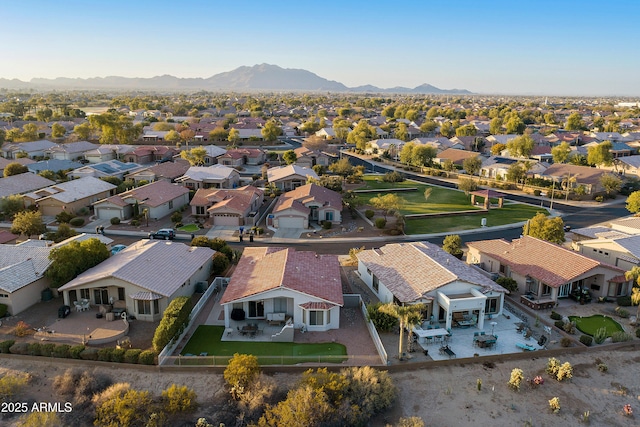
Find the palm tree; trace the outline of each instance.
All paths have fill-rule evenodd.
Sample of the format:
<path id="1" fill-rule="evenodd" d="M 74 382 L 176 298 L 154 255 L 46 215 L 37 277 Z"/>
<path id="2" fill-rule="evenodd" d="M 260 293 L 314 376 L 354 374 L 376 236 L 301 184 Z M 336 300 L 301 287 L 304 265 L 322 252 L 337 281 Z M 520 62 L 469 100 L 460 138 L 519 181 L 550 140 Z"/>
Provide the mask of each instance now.
<path id="1" fill-rule="evenodd" d="M 386 314 L 394 317 L 398 319 L 400 324 L 399 349 L 399 359 L 403 360 L 403 332 L 406 328 L 408 332 L 408 337 L 410 338 L 412 331 L 412 327 L 419 323 L 421 319 L 421 312 L 425 309 L 425 305 L 421 303 L 410 305 L 404 305 L 400 306 L 392 302 L 383 305 L 379 307 L 379 311 Z"/>
<path id="2" fill-rule="evenodd" d="M 626 279 L 629 280 L 633 279 L 634 285 L 632 289 L 631 298 L 632 305 L 638 305 L 636 317 L 640 319 L 640 287 L 637 286 L 640 285 L 640 267 L 635 266 L 631 270 L 626 272 L 625 275 Z"/>

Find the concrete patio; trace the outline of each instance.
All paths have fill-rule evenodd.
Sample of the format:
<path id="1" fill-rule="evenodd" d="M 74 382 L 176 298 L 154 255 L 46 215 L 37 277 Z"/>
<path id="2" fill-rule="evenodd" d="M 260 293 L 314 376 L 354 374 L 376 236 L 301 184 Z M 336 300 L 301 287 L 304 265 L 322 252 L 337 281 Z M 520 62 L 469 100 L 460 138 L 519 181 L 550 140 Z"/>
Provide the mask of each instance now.
<path id="1" fill-rule="evenodd" d="M 95 315 L 99 313 L 98 307 L 92 306 L 87 310 L 78 312 L 74 310 L 64 319 L 58 318 L 53 322 L 48 324 L 35 333 L 34 338 L 43 341 L 61 342 L 72 344 L 78 344 L 97 345 L 114 342 L 128 334 L 129 328 L 129 323 L 119 319 L 111 321 L 106 320 L 105 315 L 98 319 Z"/>

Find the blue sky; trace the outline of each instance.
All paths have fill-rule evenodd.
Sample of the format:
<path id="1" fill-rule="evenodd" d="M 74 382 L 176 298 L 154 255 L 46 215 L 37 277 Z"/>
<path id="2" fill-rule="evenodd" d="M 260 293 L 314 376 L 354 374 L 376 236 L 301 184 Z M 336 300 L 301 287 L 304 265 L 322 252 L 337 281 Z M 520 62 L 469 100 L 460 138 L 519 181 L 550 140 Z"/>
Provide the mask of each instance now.
<path id="1" fill-rule="evenodd" d="M 102 77 L 106 76 L 145 77 L 168 74 L 180 77 L 207 77 L 243 66 L 267 63 L 287 68 L 301 68 L 351 87 L 368 84 L 384 88 L 396 86 L 414 87 L 426 83 L 442 88 L 464 88 L 478 93 L 560 95 L 603 95 L 640 96 L 640 60 L 637 21 L 640 16 L 640 0 L 590 1 L 513 1 L 371 1 L 215 1 L 45 0 L 3 1 L 0 34 L 0 78 L 16 78 L 27 81 L 35 77 Z"/>

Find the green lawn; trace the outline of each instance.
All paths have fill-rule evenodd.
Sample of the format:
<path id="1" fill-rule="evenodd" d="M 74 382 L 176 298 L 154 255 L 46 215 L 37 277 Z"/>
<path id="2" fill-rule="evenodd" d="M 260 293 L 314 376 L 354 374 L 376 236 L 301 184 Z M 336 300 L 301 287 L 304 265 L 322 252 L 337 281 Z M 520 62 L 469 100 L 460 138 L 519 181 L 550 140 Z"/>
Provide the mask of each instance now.
<path id="1" fill-rule="evenodd" d="M 448 216 L 444 217 L 435 217 L 420 219 L 406 219 L 405 234 L 425 234 L 456 231 L 481 228 L 481 218 L 487 218 L 487 226 L 491 227 L 525 221 L 532 218 L 536 213 L 541 212 L 548 216 L 547 211 L 535 206 L 513 203 L 503 205 L 503 208 L 492 208 L 488 212 L 481 214 Z"/>
<path id="2" fill-rule="evenodd" d="M 607 328 L 607 337 L 609 337 L 615 332 L 624 331 L 622 326 L 610 317 L 601 315 L 594 315 L 589 317 L 569 316 L 569 320 L 576 323 L 576 328 L 583 333 L 591 336 L 595 335 L 597 330 L 603 327 Z"/>
<path id="3" fill-rule="evenodd" d="M 259 363 L 263 365 L 272 364 L 294 364 L 308 362 L 333 363 L 342 363 L 346 358 L 346 346 L 336 343 L 321 343 L 305 344 L 250 341 L 245 342 L 231 341 L 220 341 L 225 329 L 223 326 L 200 325 L 182 351 L 181 355 L 189 354 L 198 355 L 204 352 L 209 356 L 232 357 L 235 353 L 244 354 L 251 354 L 257 356 Z"/>
<path id="4" fill-rule="evenodd" d="M 194 232 L 199 231 L 199 228 L 197 224 L 188 224 L 178 228 L 178 230 L 185 232 L 189 232 L 190 233 Z"/>

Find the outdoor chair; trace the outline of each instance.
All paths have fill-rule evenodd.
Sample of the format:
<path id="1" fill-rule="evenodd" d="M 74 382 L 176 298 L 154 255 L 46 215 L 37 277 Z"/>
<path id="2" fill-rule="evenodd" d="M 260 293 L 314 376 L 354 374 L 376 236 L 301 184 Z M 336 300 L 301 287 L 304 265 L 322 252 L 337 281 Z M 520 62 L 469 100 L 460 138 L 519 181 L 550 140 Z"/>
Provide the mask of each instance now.
<path id="1" fill-rule="evenodd" d="M 433 338 L 431 336 L 427 336 L 426 338 L 425 336 L 425 340 L 426 344 L 431 344 L 433 342 Z"/>

